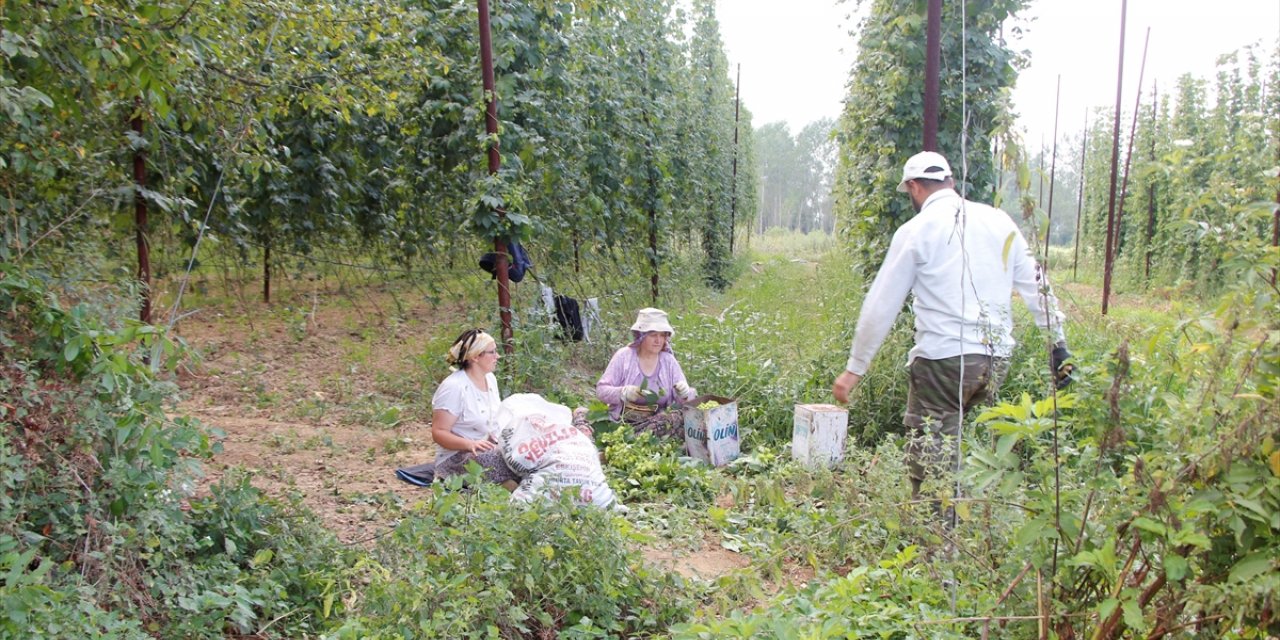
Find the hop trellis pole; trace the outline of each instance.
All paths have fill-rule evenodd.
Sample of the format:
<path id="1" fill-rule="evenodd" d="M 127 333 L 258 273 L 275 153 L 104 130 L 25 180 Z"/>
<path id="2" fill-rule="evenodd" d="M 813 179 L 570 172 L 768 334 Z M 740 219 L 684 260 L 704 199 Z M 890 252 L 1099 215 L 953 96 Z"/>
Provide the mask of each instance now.
<path id="1" fill-rule="evenodd" d="M 495 77 L 493 65 L 489 8 L 487 0 L 477 0 L 483 89 L 486 99 L 486 132 L 490 141 L 488 152 L 488 170 L 491 177 L 499 172 L 501 165 L 498 137 L 498 120 Z M 501 321 L 501 340 L 504 353 L 508 355 L 513 354 L 513 336 L 506 241 L 500 234 L 494 237 L 495 269 L 498 291 L 498 302 Z M 506 218 L 505 210 L 499 207 L 496 211 L 500 221 Z"/>
<path id="2" fill-rule="evenodd" d="M 1101 314 L 1106 315 L 1108 311 L 1114 260 L 1113 247 L 1115 243 L 1116 227 L 1116 196 L 1118 172 L 1120 120 L 1123 84 L 1124 50 L 1127 9 L 1127 0 L 1122 0 L 1121 11 L 1117 82 L 1112 145 L 1110 183 L 1104 263 L 1104 281 Z"/>

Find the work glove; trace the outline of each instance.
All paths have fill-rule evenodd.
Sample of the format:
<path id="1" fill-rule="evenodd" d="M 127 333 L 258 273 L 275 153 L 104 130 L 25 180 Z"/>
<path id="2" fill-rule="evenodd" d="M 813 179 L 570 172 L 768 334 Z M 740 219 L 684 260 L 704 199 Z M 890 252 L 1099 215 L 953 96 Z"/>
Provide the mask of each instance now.
<path id="1" fill-rule="evenodd" d="M 697 397 L 697 393 L 696 389 L 688 385 L 687 381 L 680 381 L 675 384 L 674 387 L 675 392 L 685 401 L 690 401 Z"/>
<path id="2" fill-rule="evenodd" d="M 1058 390 L 1062 390 L 1069 386 L 1073 380 L 1071 373 L 1074 371 L 1074 364 L 1068 362 L 1072 356 L 1064 342 L 1060 342 L 1054 345 L 1051 355 L 1051 366 L 1055 373 L 1055 385 Z"/>
<path id="3" fill-rule="evenodd" d="M 622 388 L 621 394 L 624 401 L 635 403 L 639 403 L 644 399 L 643 394 L 639 386 L 633 385 L 627 385 Z"/>

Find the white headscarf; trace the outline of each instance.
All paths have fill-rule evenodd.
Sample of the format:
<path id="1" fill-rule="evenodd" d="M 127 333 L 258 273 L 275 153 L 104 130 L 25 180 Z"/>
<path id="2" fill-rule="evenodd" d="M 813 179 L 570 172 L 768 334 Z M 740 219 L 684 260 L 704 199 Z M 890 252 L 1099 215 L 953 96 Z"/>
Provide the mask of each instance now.
<path id="1" fill-rule="evenodd" d="M 447 361 L 453 371 L 459 369 L 467 362 L 475 359 L 492 345 L 496 345 L 496 340 L 484 331 L 479 329 L 474 329 L 464 333 L 450 348 L 447 355 Z"/>

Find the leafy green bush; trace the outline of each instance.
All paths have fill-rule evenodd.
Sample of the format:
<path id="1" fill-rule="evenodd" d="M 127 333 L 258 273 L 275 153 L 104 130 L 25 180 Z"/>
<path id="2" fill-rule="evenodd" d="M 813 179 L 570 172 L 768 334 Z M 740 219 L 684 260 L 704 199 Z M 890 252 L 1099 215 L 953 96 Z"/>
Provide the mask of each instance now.
<path id="1" fill-rule="evenodd" d="M 0 371 L 0 420 L 0 464 L 5 492 L 0 500 L 0 555 L 7 570 L 0 592 L 0 605 L 21 637 L 140 637 L 143 633 L 165 637 L 218 638 L 228 631 L 289 634 L 310 633 L 329 623 L 314 610 L 343 564 L 331 538 L 298 514 L 266 500 L 242 478 L 215 489 L 212 497 L 191 497 L 199 461 L 216 450 L 207 433 L 195 421 L 166 414 L 176 387 L 160 377 L 184 355 L 180 344 L 168 340 L 157 328 L 124 319 L 89 295 L 65 310 L 47 280 L 0 264 L 0 343 L 9 355 Z"/>
<path id="2" fill-rule="evenodd" d="M 1276 297 L 1244 286 L 1224 298 L 1215 314 L 1185 313 L 1175 306 L 1173 320 L 1150 324 L 1105 352 L 1106 332 L 1088 332 L 1084 352 L 1093 354 L 1069 394 L 1001 404 L 983 413 L 976 438 L 970 438 L 967 483 L 985 507 L 963 515 L 991 532 L 985 543 L 1039 567 L 1053 584 L 1060 611 L 1087 619 L 1060 618 L 1054 625 L 1059 634 L 1077 634 L 1086 627 L 1094 638 L 1116 638 L 1128 633 L 1159 637 L 1196 619 L 1202 637 L 1256 638 L 1280 631 L 1273 609 L 1278 582 L 1274 571 L 1280 556 L 1280 454 L 1276 450 L 1280 412 L 1276 399 L 1280 352 L 1275 343 Z"/>
<path id="3" fill-rule="evenodd" d="M 928 623 L 949 618 L 949 596 L 942 583 L 929 574 L 924 565 L 915 561 L 918 547 L 910 546 L 874 565 L 853 567 L 846 575 L 805 589 L 794 595 L 783 599 L 768 609 L 745 614 L 737 613 L 724 619 L 677 625 L 672 630 L 673 640 L 704 640 L 728 638 L 755 639 L 826 639 L 867 638 L 890 639 L 925 638 L 941 639 L 975 637 L 970 628 L 967 633 L 964 624 L 942 625 Z"/>
<path id="4" fill-rule="evenodd" d="M 708 504 L 714 496 L 713 471 L 705 463 L 683 457 L 684 442 L 666 439 L 660 440 L 647 433 L 635 434 L 630 426 L 625 424 L 611 431 L 597 434 L 604 456 L 606 474 L 611 487 L 623 501 L 661 501 L 694 507 Z"/>
<path id="5" fill-rule="evenodd" d="M 638 538 L 624 520 L 605 510 L 574 507 L 568 495 L 558 502 L 540 501 L 530 505 L 510 505 L 505 490 L 483 485 L 476 492 L 438 489 L 355 569 L 367 584 L 348 595 L 355 601 L 345 623 L 330 637 L 339 639 L 394 638 L 585 638 L 649 637 L 662 635 L 672 623 L 686 618 L 692 609 L 687 586 L 677 576 L 653 572 L 629 549 Z"/>

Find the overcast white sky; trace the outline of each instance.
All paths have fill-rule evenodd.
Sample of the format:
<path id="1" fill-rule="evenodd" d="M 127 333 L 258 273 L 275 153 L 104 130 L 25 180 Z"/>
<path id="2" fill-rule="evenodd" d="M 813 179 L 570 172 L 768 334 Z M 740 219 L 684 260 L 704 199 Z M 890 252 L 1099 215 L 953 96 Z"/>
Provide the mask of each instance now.
<path id="1" fill-rule="evenodd" d="M 779 120 L 787 121 L 793 134 L 814 119 L 839 116 L 847 76 L 856 54 L 856 36 L 850 35 L 857 22 L 848 17 L 852 3 L 837 5 L 836 0 L 717 0 L 717 13 L 731 66 L 741 63 L 743 103 L 753 112 L 755 126 Z M 1113 107 L 1115 100 L 1120 8 L 1120 0 L 1035 0 L 1024 17 L 1025 36 L 1013 46 L 1031 51 L 1031 67 L 1020 74 L 1014 97 L 1029 147 L 1051 141 L 1056 77 L 1063 76 L 1059 139 L 1081 128 L 1086 106 Z M 1259 41 L 1267 64 L 1280 34 L 1280 0 L 1129 0 L 1128 5 L 1123 106 L 1132 109 L 1146 28 L 1152 27 L 1143 90 L 1147 99 L 1153 78 L 1159 81 L 1161 94 L 1184 72 L 1211 79 L 1218 56 Z"/>

